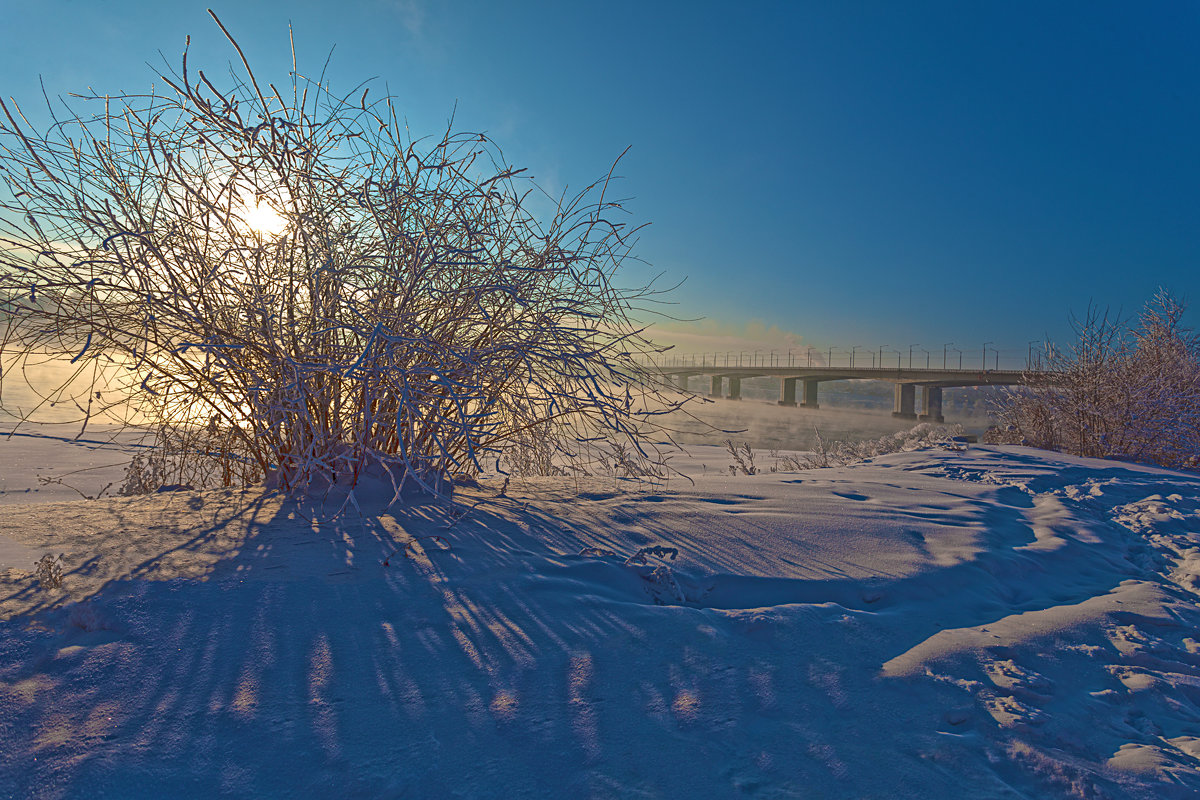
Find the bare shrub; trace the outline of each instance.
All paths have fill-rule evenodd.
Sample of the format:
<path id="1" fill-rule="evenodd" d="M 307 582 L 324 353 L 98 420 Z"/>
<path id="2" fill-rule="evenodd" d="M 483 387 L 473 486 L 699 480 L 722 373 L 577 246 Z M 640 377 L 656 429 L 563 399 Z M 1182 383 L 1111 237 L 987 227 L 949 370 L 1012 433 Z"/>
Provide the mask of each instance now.
<path id="1" fill-rule="evenodd" d="M 102 487 L 94 494 L 88 494 L 76 486 L 64 480 L 67 476 L 85 471 L 86 470 L 76 470 L 62 475 L 57 476 L 37 475 L 38 482 L 44 486 L 55 485 L 59 485 L 70 489 L 78 494 L 85 500 L 96 500 L 103 496 L 112 486 L 111 482 Z"/>
<path id="2" fill-rule="evenodd" d="M 814 428 L 814 444 L 810 454 L 806 456 L 800 468 L 826 468 L 837 464 L 835 455 L 835 463 L 831 463 L 831 449 L 829 445 L 821 435 L 818 429 Z M 834 451 L 840 451 L 841 447 L 835 447 Z"/>
<path id="3" fill-rule="evenodd" d="M 775 465 L 771 469 L 772 472 L 786 471 L 797 471 L 809 468 L 807 464 L 805 456 L 793 454 L 782 454 L 777 451 L 772 451 L 772 455 L 776 461 Z M 817 434 L 818 441 L 820 439 L 819 432 Z"/>
<path id="4" fill-rule="evenodd" d="M 153 493 L 168 483 L 168 476 L 170 469 L 167 454 L 161 452 L 137 453 L 126 470 L 124 483 L 117 490 L 118 496 L 135 496 Z"/>
<path id="5" fill-rule="evenodd" d="M 669 557 L 673 561 L 677 559 L 678 555 L 678 548 L 657 545 L 654 545 L 641 548 L 624 561 L 626 566 L 635 564 L 648 564 L 647 556 L 654 556 L 661 559 Z"/>
<path id="6" fill-rule="evenodd" d="M 1021 444 L 1083 456 L 1124 459 L 1173 468 L 1195 469 L 1200 452 L 1200 339 L 1182 324 L 1184 306 L 1163 289 L 1159 291 L 1134 322 L 1121 322 L 1091 307 L 1084 319 L 1073 322 L 1077 340 L 1071 349 L 1050 348 L 1045 364 L 1050 376 L 1030 376 L 1030 386 L 1011 389 L 1002 396 L 997 407 L 997 428 L 988 435 L 988 441 Z"/>
<path id="7" fill-rule="evenodd" d="M 507 471 L 520 477 L 565 475 L 564 467 L 555 463 L 555 457 L 561 455 L 560 448 L 555 445 L 552 421 L 542 421 L 531 424 L 517 432 L 504 449 L 501 461 Z"/>
<path id="8" fill-rule="evenodd" d="M 785 468 L 795 470 L 843 466 L 890 453 L 903 452 L 939 445 L 953 437 L 962 435 L 962 425 L 941 425 L 930 423 L 921 423 L 910 429 L 876 438 L 856 442 L 844 441 L 827 441 L 815 429 L 815 443 L 810 453 L 798 456 L 786 456 L 781 460 Z"/>
<path id="9" fill-rule="evenodd" d="M 617 476 L 638 479 L 663 477 L 667 467 L 665 458 L 657 461 L 649 461 L 641 457 L 625 442 L 608 435 L 600 442 L 598 451 L 593 448 L 592 455 L 601 463 L 606 465 L 610 473 Z"/>
<path id="10" fill-rule="evenodd" d="M 623 566 L 634 570 L 647 584 L 647 590 L 656 605 L 686 603 L 688 598 L 670 566 L 664 562 L 668 558 L 674 562 L 680 553 L 676 547 L 654 545 L 641 548 L 624 560 Z M 621 558 L 616 552 L 606 548 L 588 547 L 579 552 L 581 556 L 596 558 Z M 650 562 L 650 556 L 659 559 L 661 563 Z"/>
<path id="11" fill-rule="evenodd" d="M 135 455 L 126 469 L 124 483 L 116 490 L 119 496 L 143 495 L 170 489 L 199 489 L 217 486 L 246 485 L 262 479 L 263 473 L 257 469 L 254 461 L 244 452 L 241 440 L 229 430 L 221 431 L 215 418 L 204 428 L 159 427 L 152 447 Z"/>
<path id="12" fill-rule="evenodd" d="M 62 587 L 64 578 L 63 569 L 63 559 L 65 554 L 60 553 L 56 556 L 52 554 L 46 554 L 35 564 L 34 576 L 42 589 L 56 589 Z"/>
<path id="13" fill-rule="evenodd" d="M 599 435 L 621 443 L 625 461 L 651 472 L 662 454 L 647 442 L 664 438 L 656 420 L 683 402 L 654 388 L 639 364 L 658 352 L 632 317 L 659 293 L 649 285 L 625 289 L 614 277 L 635 246 L 637 229 L 619 220 L 611 170 L 576 195 L 559 197 L 551 219 L 536 218 L 525 201 L 533 186 L 486 135 L 448 130 L 439 137 L 413 141 L 391 96 L 369 102 L 367 88 L 340 95 L 293 70 L 281 87 L 257 77 L 230 35 L 245 70 L 223 89 L 184 60 L 148 94 L 75 96 L 96 109 L 82 116 L 61 101 L 49 106 L 56 123 L 39 134 L 13 105 L 0 104 L 0 175 L 8 191 L 0 202 L 0 382 L 49 357 L 68 358 L 94 381 L 75 401 L 87 422 L 103 387 L 106 409 L 116 395 L 152 420 L 160 448 L 134 465 L 121 492 L 142 493 L 158 483 L 243 485 L 264 479 L 289 492 L 355 482 L 380 464 L 404 486 L 447 494 L 452 474 L 479 474 L 483 460 L 508 453 L 524 469 L 543 472 Z M 118 377 L 112 387 L 94 385 L 100 365 Z"/>
<path id="14" fill-rule="evenodd" d="M 744 442 L 737 446 L 731 439 L 727 439 L 724 443 L 735 463 L 729 466 L 730 474 L 735 475 L 740 473 L 744 475 L 756 475 L 758 470 L 754 462 L 754 454 L 749 444 Z"/>

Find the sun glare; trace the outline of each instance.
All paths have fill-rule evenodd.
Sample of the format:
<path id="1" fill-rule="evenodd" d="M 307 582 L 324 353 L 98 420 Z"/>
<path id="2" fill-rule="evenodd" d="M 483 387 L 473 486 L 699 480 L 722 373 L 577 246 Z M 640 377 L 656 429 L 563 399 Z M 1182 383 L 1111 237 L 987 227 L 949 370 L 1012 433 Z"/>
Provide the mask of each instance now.
<path id="1" fill-rule="evenodd" d="M 248 201 L 243 217 L 245 224 L 254 232 L 264 237 L 272 238 L 280 235 L 287 229 L 287 221 L 268 203 L 260 201 L 254 201 L 252 206 Z"/>

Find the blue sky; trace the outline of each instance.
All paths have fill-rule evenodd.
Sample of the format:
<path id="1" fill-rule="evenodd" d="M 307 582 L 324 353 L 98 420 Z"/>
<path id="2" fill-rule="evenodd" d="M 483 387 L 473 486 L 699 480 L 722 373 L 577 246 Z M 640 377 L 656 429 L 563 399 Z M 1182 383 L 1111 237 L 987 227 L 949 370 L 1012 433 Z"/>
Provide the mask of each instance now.
<path id="1" fill-rule="evenodd" d="M 629 283 L 662 271 L 665 283 L 687 280 L 673 295 L 675 313 L 707 320 L 668 334 L 693 349 L 802 345 L 904 349 L 914 342 L 939 353 L 945 341 L 976 351 L 986 341 L 1023 356 L 1031 339 L 1069 337 L 1068 317 L 1094 303 L 1133 313 L 1161 285 L 1200 305 L 1200 5 L 1188 2 L 1006 2 L 577 3 L 563 2 L 163 2 L 48 0 L 8 6 L 0 50 L 0 92 L 32 109 L 40 99 L 39 74 L 49 92 L 145 90 L 165 56 L 174 65 L 190 32 L 193 64 L 217 74 L 234 55 L 204 10 L 210 4 L 242 44 L 261 78 L 283 82 L 290 67 L 288 21 L 294 26 L 301 72 L 317 73 L 335 44 L 327 78 L 343 91 L 375 75 L 396 96 L 415 134 L 439 133 L 457 102 L 458 127 L 489 132 L 516 166 L 525 166 L 551 194 L 595 180 L 628 145 L 619 170 L 633 223 L 649 222 L 636 252 L 653 266 L 629 265 Z"/>

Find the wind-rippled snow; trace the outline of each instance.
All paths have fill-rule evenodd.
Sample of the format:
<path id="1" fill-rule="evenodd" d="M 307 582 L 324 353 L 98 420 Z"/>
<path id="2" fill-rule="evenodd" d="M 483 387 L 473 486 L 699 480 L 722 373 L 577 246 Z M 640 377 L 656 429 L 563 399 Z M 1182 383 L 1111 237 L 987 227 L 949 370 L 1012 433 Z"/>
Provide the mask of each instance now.
<path id="1" fill-rule="evenodd" d="M 459 492 L 457 510 L 433 502 L 315 523 L 312 509 L 253 492 L 183 492 L 146 497 L 0 505 L 0 793 L 18 797 L 172 796 L 567 797 L 1094 797 L 1179 798 L 1200 796 L 1200 483 L 1194 475 L 1007 447 L 915 451 L 842 468 L 731 477 L 719 448 L 696 446 L 674 463 L 691 477 L 651 486 L 613 477 L 515 480 L 503 498 L 493 480 Z M 63 590 L 39 589 L 29 557 L 65 552 Z M 678 556 L 629 557 L 654 544 L 678 549 Z"/>

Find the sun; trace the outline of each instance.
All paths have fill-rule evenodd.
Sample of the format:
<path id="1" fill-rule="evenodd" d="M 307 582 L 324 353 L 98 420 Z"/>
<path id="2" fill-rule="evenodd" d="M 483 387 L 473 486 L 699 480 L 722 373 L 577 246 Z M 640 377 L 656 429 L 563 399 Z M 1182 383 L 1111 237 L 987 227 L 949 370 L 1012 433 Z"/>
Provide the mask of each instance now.
<path id="1" fill-rule="evenodd" d="M 287 221 L 270 203 L 260 200 L 248 199 L 244 205 L 245 209 L 242 215 L 245 225 L 253 232 L 265 238 L 274 238 L 284 233 L 288 225 Z"/>

